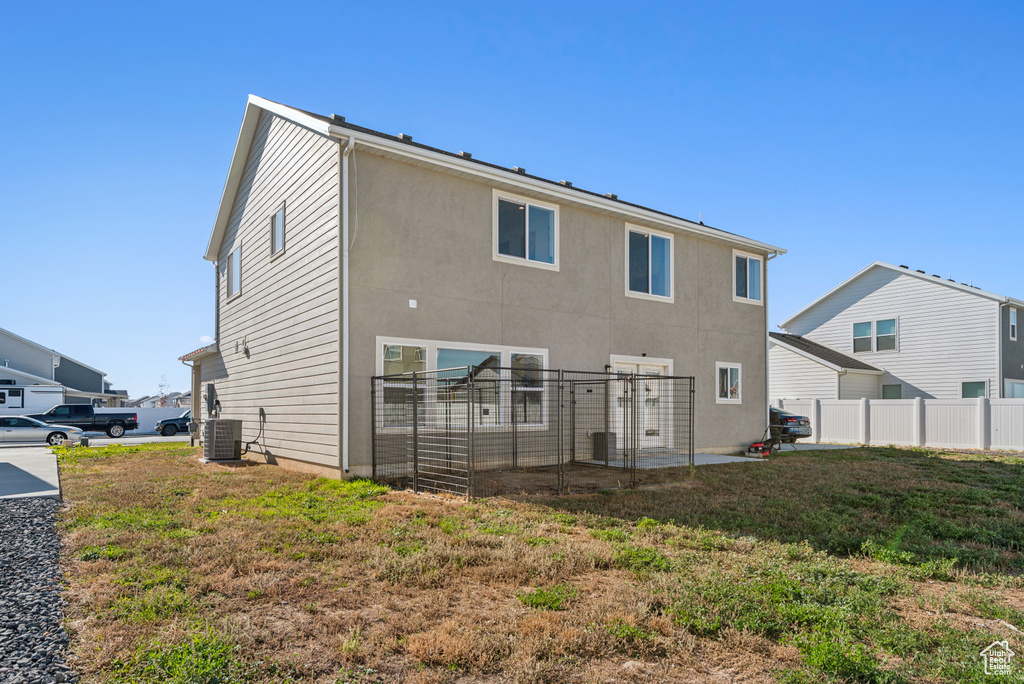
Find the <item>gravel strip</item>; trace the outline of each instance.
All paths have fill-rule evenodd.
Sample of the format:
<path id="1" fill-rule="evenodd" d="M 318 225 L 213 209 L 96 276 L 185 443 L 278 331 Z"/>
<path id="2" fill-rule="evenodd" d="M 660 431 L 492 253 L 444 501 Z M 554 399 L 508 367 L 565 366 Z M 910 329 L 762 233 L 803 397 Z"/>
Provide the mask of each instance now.
<path id="1" fill-rule="evenodd" d="M 67 635 L 62 625 L 64 602 L 60 595 L 62 578 L 59 566 L 60 540 L 56 527 L 56 515 L 60 505 L 56 500 L 41 498 L 0 500 L 0 684 L 74 682 L 79 679 L 66 664 Z"/>

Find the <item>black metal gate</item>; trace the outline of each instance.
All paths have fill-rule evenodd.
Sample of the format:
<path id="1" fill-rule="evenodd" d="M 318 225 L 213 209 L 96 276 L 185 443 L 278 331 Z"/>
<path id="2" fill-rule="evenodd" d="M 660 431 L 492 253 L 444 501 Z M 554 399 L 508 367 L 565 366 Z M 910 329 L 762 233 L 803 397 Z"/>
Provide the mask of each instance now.
<path id="1" fill-rule="evenodd" d="M 375 479 L 414 491 L 443 492 L 470 497 L 517 493 L 563 493 L 668 482 L 691 475 L 693 464 L 693 377 L 471 366 L 372 378 L 373 472 Z"/>

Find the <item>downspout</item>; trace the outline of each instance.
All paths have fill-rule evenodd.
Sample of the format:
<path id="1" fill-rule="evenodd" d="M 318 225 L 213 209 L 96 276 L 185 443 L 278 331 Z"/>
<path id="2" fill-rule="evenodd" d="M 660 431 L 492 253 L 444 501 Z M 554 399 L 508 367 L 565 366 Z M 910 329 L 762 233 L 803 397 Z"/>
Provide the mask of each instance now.
<path id="1" fill-rule="evenodd" d="M 770 369 L 769 364 L 770 338 L 769 334 L 770 330 L 768 306 L 768 262 L 779 255 L 776 251 L 766 256 L 764 272 L 763 300 L 765 331 L 765 387 L 765 425 L 771 424 L 770 415 Z"/>
<path id="2" fill-rule="evenodd" d="M 350 134 L 343 147 L 339 147 L 341 158 L 341 201 L 340 205 L 341 241 L 341 264 L 342 328 L 341 361 L 341 445 L 340 466 L 344 473 L 349 473 L 350 393 L 350 352 L 349 348 L 350 314 L 350 284 L 349 191 L 349 157 L 355 146 L 355 138 Z"/>

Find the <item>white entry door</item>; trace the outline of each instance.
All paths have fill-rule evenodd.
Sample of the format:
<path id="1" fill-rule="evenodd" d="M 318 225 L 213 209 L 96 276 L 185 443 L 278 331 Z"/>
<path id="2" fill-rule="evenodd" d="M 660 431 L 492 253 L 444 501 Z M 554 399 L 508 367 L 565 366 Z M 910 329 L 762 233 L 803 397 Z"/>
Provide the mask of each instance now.
<path id="1" fill-rule="evenodd" d="M 614 412 L 616 430 L 619 434 L 620 446 L 628 446 L 624 441 L 633 429 L 634 414 L 638 433 L 638 448 L 656 448 L 664 445 L 671 422 L 661 396 L 662 382 L 656 378 L 643 376 L 663 376 L 668 374 L 668 366 L 663 364 L 653 364 L 616 361 L 613 364 L 613 372 L 637 375 L 631 383 L 617 383 Z M 634 402 L 636 407 L 635 414 L 630 410 Z"/>

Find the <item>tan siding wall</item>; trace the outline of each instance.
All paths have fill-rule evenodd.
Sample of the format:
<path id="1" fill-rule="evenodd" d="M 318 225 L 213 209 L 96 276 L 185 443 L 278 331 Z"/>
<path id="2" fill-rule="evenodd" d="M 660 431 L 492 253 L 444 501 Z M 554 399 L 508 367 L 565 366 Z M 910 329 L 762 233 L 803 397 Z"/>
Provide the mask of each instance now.
<path id="1" fill-rule="evenodd" d="M 773 404 L 779 399 L 837 399 L 837 372 L 780 346 L 771 343 L 769 351 L 770 399 Z"/>
<path id="2" fill-rule="evenodd" d="M 875 268 L 790 323 L 788 332 L 801 335 L 887 372 L 886 383 L 903 382 L 903 398 L 924 398 L 959 399 L 961 381 L 988 380 L 990 399 L 999 397 L 998 358 L 998 325 L 997 304 L 972 294 L 883 268 Z M 852 329 L 854 323 L 881 319 L 898 317 L 898 350 L 853 354 Z"/>
<path id="3" fill-rule="evenodd" d="M 258 435 L 258 408 L 266 410 L 267 420 L 260 444 L 273 456 L 336 467 L 338 462 L 339 358 L 338 229 L 338 144 L 266 113 L 260 120 L 220 254 L 220 357 L 203 362 L 203 383 L 215 381 L 223 417 L 244 420 L 243 439 L 252 441 Z M 241 294 L 226 302 L 226 266 L 229 253 L 240 244 L 242 248 Z M 284 202 L 286 209 L 285 253 L 270 256 L 270 217 Z M 243 339 L 251 350 L 248 359 L 242 352 Z"/>

